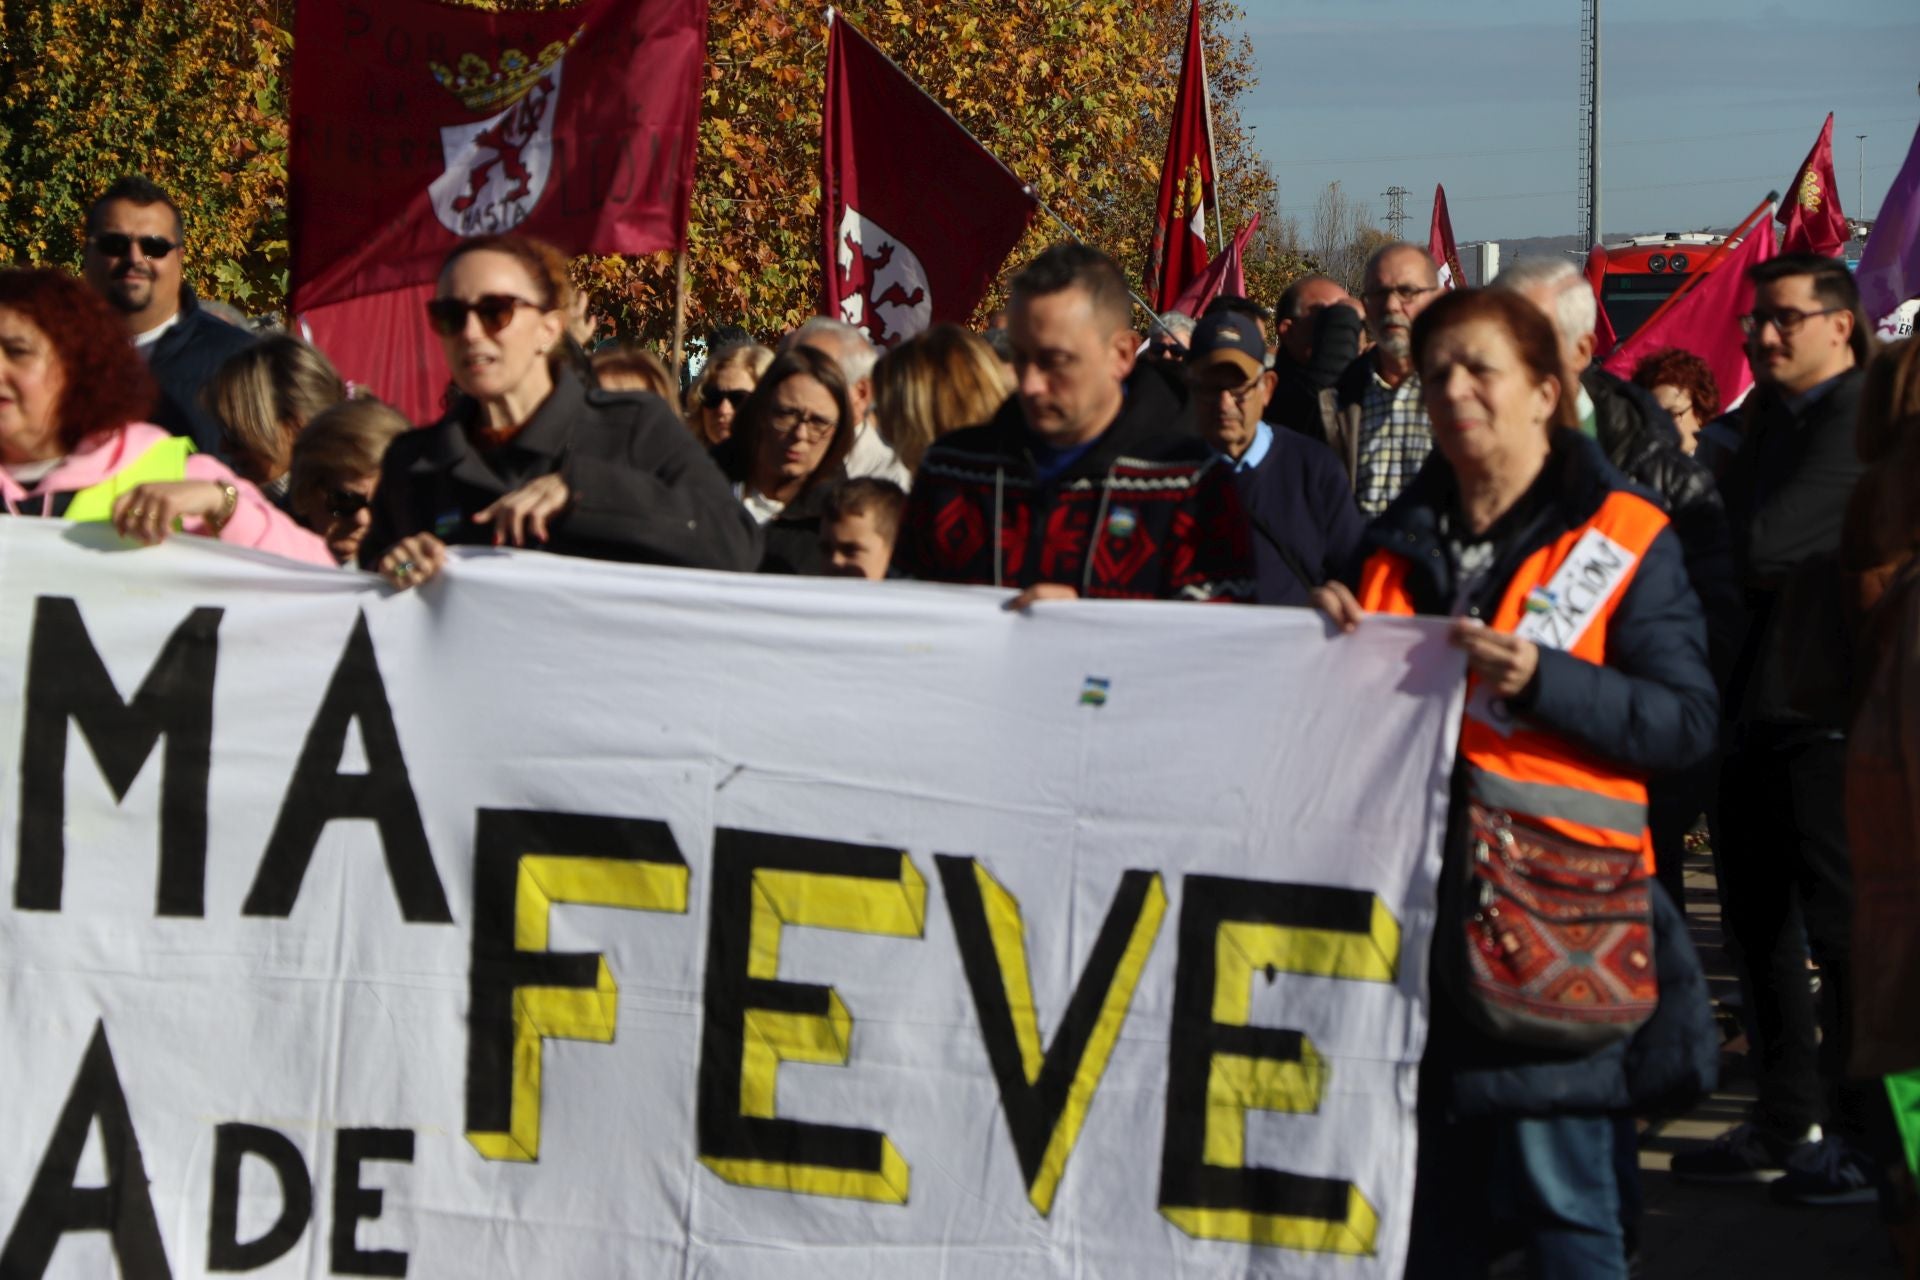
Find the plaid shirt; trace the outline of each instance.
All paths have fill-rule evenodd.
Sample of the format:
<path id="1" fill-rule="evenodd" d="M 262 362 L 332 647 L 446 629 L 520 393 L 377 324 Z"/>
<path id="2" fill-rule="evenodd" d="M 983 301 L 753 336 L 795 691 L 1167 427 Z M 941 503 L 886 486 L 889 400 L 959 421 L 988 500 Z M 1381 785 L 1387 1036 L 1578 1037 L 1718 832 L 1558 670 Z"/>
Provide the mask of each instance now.
<path id="1" fill-rule="evenodd" d="M 1362 402 L 1356 498 L 1362 514 L 1372 520 L 1411 482 L 1431 451 L 1432 437 L 1422 399 L 1419 376 L 1411 373 L 1397 388 L 1386 385 L 1375 370 Z"/>

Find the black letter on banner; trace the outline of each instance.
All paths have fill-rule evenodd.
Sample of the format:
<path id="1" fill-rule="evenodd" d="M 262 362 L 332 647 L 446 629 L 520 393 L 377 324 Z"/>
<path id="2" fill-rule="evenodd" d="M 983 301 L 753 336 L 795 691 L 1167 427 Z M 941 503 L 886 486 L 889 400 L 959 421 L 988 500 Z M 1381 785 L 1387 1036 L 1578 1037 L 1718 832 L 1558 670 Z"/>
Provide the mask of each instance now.
<path id="1" fill-rule="evenodd" d="M 956 938 L 1009 1128 L 1034 1207 L 1047 1215 L 1164 917 L 1167 901 L 1159 874 L 1142 870 L 1126 871 L 1051 1045 L 1042 1050 L 1019 903 L 974 858 L 935 855 Z"/>
<path id="2" fill-rule="evenodd" d="M 1164 1216 L 1190 1235 L 1300 1250 L 1366 1255 L 1373 1254 L 1378 1213 L 1351 1182 L 1250 1166 L 1245 1163 L 1246 1111 L 1257 1109 L 1310 1114 L 1319 1108 L 1331 1067 L 1301 1032 L 1250 1025 L 1253 975 L 1270 970 L 1364 981 L 1393 982 L 1401 943 L 1399 925 L 1375 895 L 1361 890 L 1191 875 L 1183 883 L 1159 1205 Z"/>
<path id="3" fill-rule="evenodd" d="M 361 1164 L 368 1161 L 412 1162 L 414 1151 L 414 1134 L 410 1129 L 341 1129 L 336 1142 L 329 1266 L 333 1274 L 358 1276 L 403 1277 L 407 1274 L 408 1254 L 393 1250 L 361 1251 L 355 1241 L 358 1222 L 378 1219 L 381 1215 L 385 1192 L 360 1185 Z"/>
<path id="4" fill-rule="evenodd" d="M 212 1203 L 209 1230 L 208 1270 L 218 1272 L 241 1272 L 262 1268 L 288 1252 L 298 1241 L 312 1217 L 312 1191 L 310 1178 L 302 1154 L 289 1138 L 274 1129 L 241 1123 L 224 1123 L 216 1126 L 213 1168 Z M 266 1232 L 254 1240 L 242 1244 L 238 1238 L 240 1172 L 245 1155 L 259 1156 L 274 1169 L 281 1191 L 280 1216 Z"/>
<path id="5" fill-rule="evenodd" d="M 565 903 L 678 913 L 686 912 L 689 871 L 668 826 L 660 821 L 538 811 L 482 809 L 477 814 L 466 1119 L 469 1141 L 488 1160 L 534 1161 L 540 1149 L 542 1039 L 563 1038 L 611 1042 L 616 1028 L 617 986 L 600 953 L 557 953 L 547 950 L 550 906 Z"/>
<path id="6" fill-rule="evenodd" d="M 77 1231 L 108 1231 L 121 1274 L 127 1280 L 168 1280 L 171 1274 L 150 1196 L 139 1144 L 102 1022 L 97 1024 L 68 1099 L 54 1127 L 46 1153 L 22 1204 L 13 1230 L 0 1254 L 0 1276 L 12 1280 L 36 1280 L 43 1275 L 63 1234 Z M 99 1123 L 108 1181 L 104 1187 L 76 1187 L 74 1181 L 90 1131 Z"/>
<path id="7" fill-rule="evenodd" d="M 363 612 L 357 620 L 312 724 L 254 882 L 242 908 L 245 916 L 290 916 L 315 847 L 326 824 L 339 819 L 370 819 L 377 823 L 390 877 L 405 921 L 451 924 L 452 916 L 430 852 Z M 358 721 L 369 768 L 363 775 L 338 772 L 350 725 Z"/>
<path id="8" fill-rule="evenodd" d="M 782 1060 L 839 1065 L 848 1061 L 852 1020 L 833 988 L 777 980 L 781 929 L 800 926 L 907 937 L 924 935 L 926 882 L 901 850 L 720 828 L 716 834 L 697 1120 L 700 1161 L 729 1183 L 799 1193 L 906 1204 L 910 1168 L 882 1132 L 778 1118 L 775 1107 L 778 1066 Z"/>
<path id="9" fill-rule="evenodd" d="M 73 599 L 43 596 L 36 601 L 29 660 L 21 764 L 21 819 L 14 905 L 23 910 L 60 910 L 64 875 L 65 774 L 69 719 L 78 725 L 117 801 L 123 800 L 160 737 L 167 738 L 162 760 L 157 913 L 163 916 L 201 917 L 203 913 L 212 714 L 220 608 L 197 608 L 174 630 L 130 704 L 121 698 L 89 635 Z"/>

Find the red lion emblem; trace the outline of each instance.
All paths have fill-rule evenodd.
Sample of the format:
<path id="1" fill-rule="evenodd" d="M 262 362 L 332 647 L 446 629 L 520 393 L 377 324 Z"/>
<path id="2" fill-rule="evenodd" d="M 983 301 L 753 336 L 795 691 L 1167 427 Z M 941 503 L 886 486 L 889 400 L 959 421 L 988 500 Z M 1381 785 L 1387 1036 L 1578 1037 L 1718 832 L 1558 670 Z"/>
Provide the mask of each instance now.
<path id="1" fill-rule="evenodd" d="M 453 212 L 464 212 L 474 205 L 487 184 L 490 171 L 498 163 L 504 175 L 516 184 L 503 198 L 507 203 L 530 195 L 531 176 L 522 159 L 522 151 L 535 137 L 547 103 L 554 91 L 550 78 L 543 78 L 529 93 L 502 115 L 498 123 L 476 135 L 474 145 L 492 150 L 492 155 L 476 163 L 469 172 L 467 190 L 451 204 Z"/>
<path id="2" fill-rule="evenodd" d="M 863 327 L 876 345 L 889 348 L 898 343 L 905 335 L 891 331 L 881 317 L 878 308 L 883 305 L 897 305 L 911 310 L 925 300 L 925 290 L 917 287 L 909 293 L 897 279 L 876 295 L 873 290 L 881 274 L 892 262 L 896 245 L 891 242 L 884 243 L 875 255 L 868 255 L 851 233 L 842 237 L 856 264 L 849 277 L 853 292 L 863 303 Z"/>

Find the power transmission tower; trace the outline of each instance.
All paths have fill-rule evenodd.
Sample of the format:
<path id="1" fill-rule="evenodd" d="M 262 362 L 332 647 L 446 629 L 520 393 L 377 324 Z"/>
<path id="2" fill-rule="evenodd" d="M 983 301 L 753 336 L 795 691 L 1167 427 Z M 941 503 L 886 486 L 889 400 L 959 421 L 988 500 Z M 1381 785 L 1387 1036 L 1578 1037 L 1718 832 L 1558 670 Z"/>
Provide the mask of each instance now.
<path id="1" fill-rule="evenodd" d="M 1601 204 L 1601 53 L 1600 0 L 1582 0 L 1579 145 L 1580 159 L 1579 191 L 1582 228 L 1586 245 L 1599 243 L 1602 235 Z"/>
<path id="2" fill-rule="evenodd" d="M 1388 211 L 1386 216 L 1389 232 L 1396 241 L 1404 239 L 1403 228 L 1407 217 L 1405 209 L 1405 198 L 1409 194 L 1408 190 L 1398 185 L 1393 185 L 1382 195 L 1388 200 Z"/>

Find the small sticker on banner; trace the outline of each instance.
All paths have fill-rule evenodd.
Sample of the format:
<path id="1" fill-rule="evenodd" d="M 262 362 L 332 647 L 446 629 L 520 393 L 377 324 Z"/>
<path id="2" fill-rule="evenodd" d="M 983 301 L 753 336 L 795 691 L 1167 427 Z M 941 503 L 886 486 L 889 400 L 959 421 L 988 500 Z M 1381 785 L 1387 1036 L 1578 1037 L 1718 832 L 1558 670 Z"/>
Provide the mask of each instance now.
<path id="1" fill-rule="evenodd" d="M 1099 707 L 1106 703 L 1110 686 L 1109 679 L 1089 675 L 1085 679 L 1079 700 L 1081 705 Z"/>

